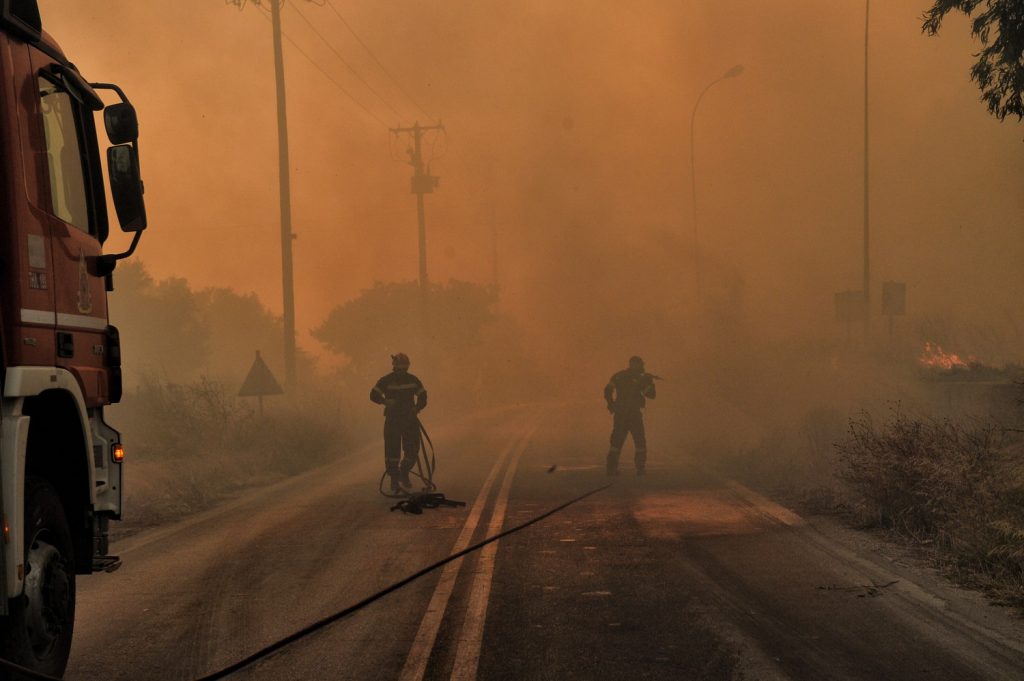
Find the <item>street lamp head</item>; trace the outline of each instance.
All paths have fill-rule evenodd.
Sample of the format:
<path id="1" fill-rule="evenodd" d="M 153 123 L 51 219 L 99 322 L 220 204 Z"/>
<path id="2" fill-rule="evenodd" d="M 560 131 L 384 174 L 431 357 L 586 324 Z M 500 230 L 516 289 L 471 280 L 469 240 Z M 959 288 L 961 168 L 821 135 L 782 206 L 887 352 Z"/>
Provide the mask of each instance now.
<path id="1" fill-rule="evenodd" d="M 743 73 L 744 69 L 742 65 L 735 65 L 724 74 L 723 78 L 731 78 L 739 76 Z"/>

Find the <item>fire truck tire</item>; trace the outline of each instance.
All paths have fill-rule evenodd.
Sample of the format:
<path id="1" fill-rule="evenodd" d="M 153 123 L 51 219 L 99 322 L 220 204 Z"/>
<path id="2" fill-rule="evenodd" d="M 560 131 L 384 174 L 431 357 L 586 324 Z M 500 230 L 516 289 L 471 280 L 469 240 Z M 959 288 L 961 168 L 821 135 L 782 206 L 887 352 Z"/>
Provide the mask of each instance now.
<path id="1" fill-rule="evenodd" d="M 9 615 L 0 619 L 0 654 L 13 662 L 48 675 L 61 677 L 66 667 L 72 641 L 75 607 L 75 574 L 72 538 L 61 502 L 52 485 L 46 480 L 30 477 L 25 482 L 25 587 L 23 595 L 9 600 Z M 14 679 L 0 671 L 0 680 Z"/>

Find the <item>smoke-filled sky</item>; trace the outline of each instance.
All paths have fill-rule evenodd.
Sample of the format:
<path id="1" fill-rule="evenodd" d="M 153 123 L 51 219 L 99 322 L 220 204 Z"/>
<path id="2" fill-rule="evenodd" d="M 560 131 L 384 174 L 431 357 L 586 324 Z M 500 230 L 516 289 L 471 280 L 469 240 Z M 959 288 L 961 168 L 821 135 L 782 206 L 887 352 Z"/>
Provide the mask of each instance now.
<path id="1" fill-rule="evenodd" d="M 700 245 L 705 299 L 768 337 L 840 335 L 832 293 L 861 286 L 863 234 L 864 8 L 863 0 L 661 0 L 611 1 L 374 0 L 286 1 L 283 14 L 293 196 L 295 279 L 300 345 L 321 352 L 308 333 L 333 308 L 378 281 L 412 280 L 417 276 L 416 212 L 402 140 L 390 139 L 387 127 L 429 121 L 403 91 L 447 127 L 447 140 L 426 139 L 441 186 L 427 201 L 430 277 L 490 283 L 494 228 L 503 305 L 559 358 L 581 347 L 627 355 L 654 341 L 665 318 L 684 330 L 694 296 L 694 233 Z M 218 0 L 40 0 L 44 24 L 89 79 L 119 82 L 140 111 L 142 157 L 150 222 L 138 254 L 156 277 L 184 276 L 197 287 L 215 285 L 255 292 L 276 313 L 281 308 L 275 95 L 270 18 L 250 0 L 243 10 Z M 911 318 L 938 317 L 974 325 L 1016 326 L 1024 283 L 1024 125 L 990 117 L 967 75 L 975 51 L 964 18 L 950 17 L 938 38 L 920 34 L 926 0 L 872 2 L 870 46 L 872 293 L 877 305 L 882 280 L 907 281 Z M 695 122 L 697 230 L 691 216 L 691 116 L 700 91 L 738 63 L 743 74 L 716 84 L 702 99 Z M 400 84 L 399 91 L 339 20 L 335 6 Z M 377 98 L 332 51 L 342 55 L 381 97 Z"/>

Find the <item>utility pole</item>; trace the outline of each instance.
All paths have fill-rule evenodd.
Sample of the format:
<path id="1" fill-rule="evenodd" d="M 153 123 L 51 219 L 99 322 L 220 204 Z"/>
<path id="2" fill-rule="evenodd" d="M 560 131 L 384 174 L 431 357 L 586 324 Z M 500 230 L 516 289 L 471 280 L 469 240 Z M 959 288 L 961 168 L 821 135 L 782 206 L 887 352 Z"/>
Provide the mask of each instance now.
<path id="1" fill-rule="evenodd" d="M 871 310 L 870 305 L 870 255 L 869 246 L 870 242 L 869 203 L 869 118 L 868 99 L 869 89 L 868 85 L 870 0 L 865 0 L 864 75 L 864 189 L 863 267 L 864 337 L 866 344 L 869 338 Z"/>
<path id="2" fill-rule="evenodd" d="M 696 295 L 698 304 L 702 303 L 702 295 L 701 254 L 698 230 L 697 191 L 695 153 L 695 124 L 697 111 L 704 96 L 713 86 L 724 80 L 740 76 L 744 70 L 742 65 L 735 65 L 720 77 L 708 84 L 700 93 L 695 102 L 691 116 L 690 137 L 691 185 L 692 226 L 693 236 L 695 284 Z"/>
<path id="3" fill-rule="evenodd" d="M 415 172 L 411 180 L 411 190 L 417 197 L 419 256 L 419 280 L 425 305 L 428 287 L 427 263 L 426 254 L 426 233 L 424 199 L 425 194 L 432 193 L 439 183 L 439 177 L 430 175 L 429 171 L 425 169 L 422 156 L 422 138 L 427 132 L 435 130 L 443 131 L 445 127 L 441 123 L 431 126 L 420 126 L 417 121 L 412 127 L 390 129 L 393 134 L 411 133 L 413 138 L 413 147 L 409 150 L 410 162 Z"/>
<path id="4" fill-rule="evenodd" d="M 292 242 L 295 238 L 291 225 L 290 186 L 287 120 L 280 9 L 284 0 L 251 0 L 255 5 L 269 4 L 271 17 L 275 66 L 276 96 L 278 127 L 280 225 L 281 237 L 282 277 L 284 340 L 285 386 L 289 390 L 295 387 L 296 379 L 296 353 L 294 287 L 292 252 Z M 246 0 L 230 0 L 240 9 L 244 9 Z"/>
<path id="5" fill-rule="evenodd" d="M 293 264 L 292 257 L 292 242 L 294 238 L 291 226 L 290 183 L 287 120 L 280 11 L 281 3 L 275 0 L 270 0 L 275 64 L 278 129 L 280 219 L 281 237 L 282 275 L 284 338 L 285 383 L 288 389 L 293 389 L 296 381 L 296 351 Z"/>
<path id="6" fill-rule="evenodd" d="M 499 289 L 498 233 L 496 219 L 495 209 L 492 203 L 490 211 L 490 221 L 492 241 L 492 280 L 496 297 Z"/>

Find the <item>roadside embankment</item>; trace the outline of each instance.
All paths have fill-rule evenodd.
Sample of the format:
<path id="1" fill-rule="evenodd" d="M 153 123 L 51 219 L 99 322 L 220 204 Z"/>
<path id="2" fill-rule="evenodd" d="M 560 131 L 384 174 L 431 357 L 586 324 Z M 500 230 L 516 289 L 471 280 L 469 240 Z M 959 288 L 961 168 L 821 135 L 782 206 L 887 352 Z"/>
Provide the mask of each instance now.
<path id="1" fill-rule="evenodd" d="M 957 584 L 982 590 L 996 603 L 1024 608 L 1024 436 L 1021 431 L 993 418 L 976 416 L 935 416 L 932 410 L 911 411 L 897 403 L 883 409 L 863 410 L 846 419 L 837 410 L 812 410 L 798 423 L 772 433 L 750 447 L 735 450 L 721 459 L 720 471 L 764 491 L 802 513 L 839 516 L 853 527 L 880 531 L 915 548 Z"/>

